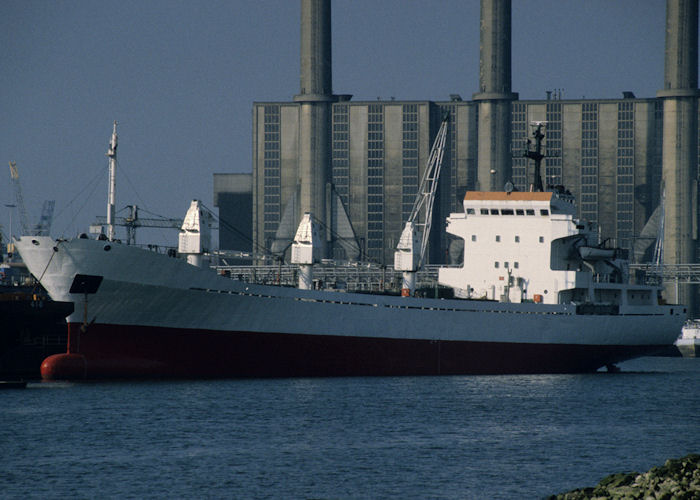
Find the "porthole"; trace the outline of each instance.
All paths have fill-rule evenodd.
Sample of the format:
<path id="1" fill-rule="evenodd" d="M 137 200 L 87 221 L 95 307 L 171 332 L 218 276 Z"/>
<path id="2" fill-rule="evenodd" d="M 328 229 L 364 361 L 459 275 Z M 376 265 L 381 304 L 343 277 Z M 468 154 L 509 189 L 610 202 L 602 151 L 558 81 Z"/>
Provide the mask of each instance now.
<path id="1" fill-rule="evenodd" d="M 34 239 L 31 241 L 33 245 L 38 246 L 41 244 L 36 240 Z"/>
<path id="2" fill-rule="evenodd" d="M 104 246 L 104 251 L 110 251 L 111 249 L 111 245 L 108 244 Z"/>

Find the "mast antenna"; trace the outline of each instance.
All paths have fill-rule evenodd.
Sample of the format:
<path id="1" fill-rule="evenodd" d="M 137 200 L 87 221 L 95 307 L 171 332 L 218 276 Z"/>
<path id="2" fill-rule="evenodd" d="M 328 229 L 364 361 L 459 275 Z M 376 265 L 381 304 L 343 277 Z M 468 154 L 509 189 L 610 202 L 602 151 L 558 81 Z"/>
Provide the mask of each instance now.
<path id="1" fill-rule="evenodd" d="M 530 191 L 540 192 L 544 191 L 541 175 L 541 161 L 545 156 L 541 153 L 542 144 L 542 140 L 545 136 L 542 130 L 547 125 L 547 121 L 533 121 L 530 124 L 533 129 L 533 136 L 535 140 L 535 149 L 534 151 L 530 149 L 532 142 L 529 138 L 527 141 L 527 148 L 523 156 L 529 159 L 535 160 L 535 166 L 533 182 L 530 186 Z"/>
<path id="2" fill-rule="evenodd" d="M 113 126 L 113 131 L 108 150 L 106 155 L 109 159 L 109 185 L 108 196 L 107 219 L 107 236 L 108 240 L 113 241 L 115 232 L 114 226 L 115 224 L 115 202 L 116 178 L 117 140 L 117 122 L 115 119 Z"/>

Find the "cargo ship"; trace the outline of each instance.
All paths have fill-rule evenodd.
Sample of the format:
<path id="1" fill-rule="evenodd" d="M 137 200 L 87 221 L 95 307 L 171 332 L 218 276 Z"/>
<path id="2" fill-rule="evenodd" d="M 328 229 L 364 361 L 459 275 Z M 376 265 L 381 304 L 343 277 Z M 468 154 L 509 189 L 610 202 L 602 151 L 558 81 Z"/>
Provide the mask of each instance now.
<path id="1" fill-rule="evenodd" d="M 104 239 L 78 238 L 58 241 L 47 237 L 23 237 L 15 242 L 25 262 L 54 300 L 75 302 L 75 312 L 68 316 L 69 352 L 49 358 L 41 365 L 44 378 L 312 376 L 358 375 L 554 373 L 589 372 L 672 345 L 687 316 L 684 306 L 662 303 L 658 287 L 629 283 L 625 260 L 616 256 L 614 249 L 600 248 L 592 225 L 575 219 L 571 196 L 555 192 L 467 192 L 463 211 L 448 217 L 448 232 L 464 240 L 464 264 L 439 269 L 439 283 L 454 290 L 454 299 L 438 299 L 294 288 L 250 283 L 217 274 L 205 265 L 195 265 L 176 257 Z"/>
<path id="2" fill-rule="evenodd" d="M 438 285 L 451 291 L 452 298 L 415 297 L 416 248 L 427 230 L 407 223 L 396 253 L 395 269 L 405 272 L 402 295 L 356 293 L 340 290 L 315 289 L 312 272 L 318 257 L 318 231 L 311 213 L 304 216 L 292 244 L 292 262 L 299 265 L 299 287 L 288 287 L 254 283 L 216 273 L 208 264 L 203 208 L 193 200 L 180 232 L 178 252 L 161 253 L 118 242 L 111 231 L 92 239 L 86 235 L 71 239 L 24 236 L 15 245 L 29 269 L 54 300 L 74 302 L 76 310 L 68 316 L 68 352 L 47 358 L 41 366 L 44 379 L 85 379 L 141 377 L 257 377 L 569 373 L 592 372 L 632 358 L 648 355 L 672 345 L 687 317 L 684 305 L 664 303 L 660 288 L 630 281 L 625 252 L 600 244 L 595 225 L 578 219 L 573 197 L 562 188 L 519 192 L 508 186 L 501 192 L 466 192 L 462 211 L 447 217 L 447 232 L 463 242 L 462 264 L 439 268 Z M 116 151 L 116 127 L 112 146 Z"/>

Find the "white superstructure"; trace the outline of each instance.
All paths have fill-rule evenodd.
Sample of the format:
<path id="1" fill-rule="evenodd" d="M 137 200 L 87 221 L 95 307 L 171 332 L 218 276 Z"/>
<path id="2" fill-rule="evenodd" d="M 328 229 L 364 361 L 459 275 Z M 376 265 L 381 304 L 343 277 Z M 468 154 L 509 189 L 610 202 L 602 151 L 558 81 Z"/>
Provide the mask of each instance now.
<path id="1" fill-rule="evenodd" d="M 592 224 L 575 219 L 575 207 L 573 197 L 565 192 L 467 192 L 464 201 L 464 213 L 451 214 L 447 221 L 447 232 L 462 239 L 464 243 L 464 263 L 462 267 L 441 268 L 439 274 L 440 283 L 454 288 L 457 297 L 485 299 L 509 302 L 533 301 L 545 304 L 582 304 L 641 307 L 658 305 L 657 290 L 649 286 L 628 284 L 627 261 L 618 257 L 621 251 L 600 246 L 596 230 Z"/>

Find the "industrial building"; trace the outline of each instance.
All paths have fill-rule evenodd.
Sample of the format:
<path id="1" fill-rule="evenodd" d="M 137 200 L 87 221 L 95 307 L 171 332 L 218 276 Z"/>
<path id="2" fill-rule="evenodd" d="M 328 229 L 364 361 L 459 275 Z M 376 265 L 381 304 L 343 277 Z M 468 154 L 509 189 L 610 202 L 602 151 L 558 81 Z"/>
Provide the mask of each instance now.
<path id="1" fill-rule="evenodd" d="M 255 102 L 253 108 L 252 236 L 255 247 L 281 253 L 287 248 L 303 212 L 311 211 L 325 230 L 326 257 L 368 260 L 389 265 L 404 222 L 412 207 L 431 146 L 445 112 L 450 112 L 450 127 L 436 203 L 429 259 L 431 263 L 455 262 L 457 250 L 442 230 L 445 216 L 460 209 L 465 190 L 501 190 L 508 180 L 519 190 L 529 190 L 533 172 L 524 155 L 533 122 L 546 122 L 543 179 L 546 185 L 563 185 L 577 197 L 579 216 L 598 223 L 601 237 L 631 251 L 637 260 L 648 259 L 656 237 L 664 230 L 665 263 L 693 263 L 697 254 L 698 91 L 697 87 L 698 3 L 693 0 L 667 0 L 664 88 L 653 98 L 638 98 L 624 89 L 611 99 L 565 99 L 554 90 L 539 100 L 520 100 L 511 88 L 510 51 L 511 6 L 509 0 L 481 0 L 480 86 L 470 98 L 454 94 L 441 101 L 353 101 L 350 95 L 334 95 L 331 87 L 330 0 L 301 0 L 301 86 L 299 94 L 288 102 Z M 689 286 L 678 299 L 690 305 Z M 658 210 L 665 196 L 664 210 Z"/>
<path id="2" fill-rule="evenodd" d="M 454 95 L 452 100 L 443 102 L 387 101 L 359 102 L 348 101 L 332 103 L 331 184 L 347 211 L 362 254 L 375 262 L 391 264 L 396 243 L 414 202 L 423 169 L 444 112 L 450 112 L 450 124 L 435 213 L 437 230 L 431 243 L 431 263 L 446 263 L 449 243 L 441 230 L 443 220 L 449 213 L 461 210 L 461 201 L 466 190 L 478 188 L 477 162 L 478 152 L 478 103 L 464 101 Z M 660 200 L 662 116 L 660 99 L 637 99 L 628 94 L 620 99 L 592 100 L 563 100 L 556 97 L 540 101 L 513 101 L 510 133 L 512 140 L 508 153 L 512 174 L 509 178 L 518 190 L 528 190 L 532 180 L 532 163 L 524 157 L 532 121 L 546 121 L 544 184 L 565 186 L 577 197 L 580 216 L 600 224 L 602 238 L 613 238 L 622 248 L 631 248 Z M 254 237 L 269 249 L 275 240 L 284 209 L 295 196 L 299 175 L 298 156 L 299 116 L 298 103 L 260 103 L 254 105 L 254 153 L 255 176 Z M 332 257 L 343 258 L 343 249 L 331 239 Z M 494 182 L 494 190 L 504 186 Z"/>

